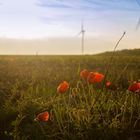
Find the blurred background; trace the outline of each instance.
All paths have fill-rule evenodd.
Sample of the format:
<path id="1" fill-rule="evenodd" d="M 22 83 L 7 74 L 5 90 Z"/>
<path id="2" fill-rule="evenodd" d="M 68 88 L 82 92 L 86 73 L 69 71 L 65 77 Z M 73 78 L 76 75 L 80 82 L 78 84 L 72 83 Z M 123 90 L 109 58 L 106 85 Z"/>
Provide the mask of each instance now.
<path id="1" fill-rule="evenodd" d="M 127 49 L 140 48 L 140 38 L 139 40 L 140 32 L 139 25 L 140 11 L 139 0 L 68 0 L 21 0 L 0 0 L 0 54 L 4 55 L 5 54 L 25 55 L 48 54 L 48 55 L 55 54 L 81 54 L 81 34 L 79 35 L 80 30 L 81 32 L 81 20 L 83 21 L 84 37 L 84 54 L 94 54 L 106 51 L 112 51 L 116 43 L 124 31 L 126 31 L 126 36 L 120 44 L 118 48 L 119 50 L 123 49 Z"/>

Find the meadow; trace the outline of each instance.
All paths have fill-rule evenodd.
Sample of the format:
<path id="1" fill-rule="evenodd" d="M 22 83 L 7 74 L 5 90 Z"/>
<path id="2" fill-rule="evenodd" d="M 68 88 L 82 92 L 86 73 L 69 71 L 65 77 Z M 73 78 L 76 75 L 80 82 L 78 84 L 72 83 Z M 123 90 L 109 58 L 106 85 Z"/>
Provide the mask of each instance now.
<path id="1" fill-rule="evenodd" d="M 129 85 L 135 81 L 140 80 L 140 49 L 135 49 L 133 50 L 124 50 L 115 52 L 111 62 L 110 59 L 113 52 L 108 52 L 96 55 L 70 56 L 0 56 L 0 140 L 74 140 L 113 140 L 128 139 L 136 140 L 140 138 L 140 94 L 129 91 L 128 90 Z M 99 72 L 105 75 L 106 73 L 106 79 L 112 82 L 117 88 L 111 89 L 106 88 L 105 81 L 95 84 L 89 84 L 80 77 L 80 71 L 85 69 L 95 72 Z M 57 87 L 62 81 L 67 81 L 70 86 L 66 92 L 62 94 L 57 93 Z M 45 111 L 49 112 L 49 118 L 47 122 L 40 121 L 35 119 L 38 114 Z"/>

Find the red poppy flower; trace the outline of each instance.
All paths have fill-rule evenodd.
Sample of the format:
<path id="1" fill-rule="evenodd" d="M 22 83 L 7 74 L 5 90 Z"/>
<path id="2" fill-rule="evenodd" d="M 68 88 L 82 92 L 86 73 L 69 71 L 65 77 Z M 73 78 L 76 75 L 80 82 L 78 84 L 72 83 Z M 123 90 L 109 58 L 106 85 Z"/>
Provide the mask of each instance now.
<path id="1" fill-rule="evenodd" d="M 45 112 L 43 112 L 37 115 L 36 119 L 34 120 L 44 121 L 45 121 L 45 122 L 49 120 L 49 114 L 46 110 Z"/>
<path id="2" fill-rule="evenodd" d="M 140 90 L 140 83 L 136 82 L 132 83 L 128 88 L 129 91 L 135 92 L 139 92 Z"/>
<path id="3" fill-rule="evenodd" d="M 104 76 L 105 75 L 95 72 L 90 72 L 88 78 L 88 82 L 91 83 L 99 83 L 103 80 Z"/>
<path id="4" fill-rule="evenodd" d="M 80 72 L 80 77 L 81 77 L 85 80 L 87 80 L 89 73 L 89 71 L 85 69 Z"/>
<path id="5" fill-rule="evenodd" d="M 57 88 L 57 92 L 59 93 L 63 93 L 66 92 L 69 88 L 69 83 L 67 81 L 63 81 L 62 84 L 61 82 Z"/>

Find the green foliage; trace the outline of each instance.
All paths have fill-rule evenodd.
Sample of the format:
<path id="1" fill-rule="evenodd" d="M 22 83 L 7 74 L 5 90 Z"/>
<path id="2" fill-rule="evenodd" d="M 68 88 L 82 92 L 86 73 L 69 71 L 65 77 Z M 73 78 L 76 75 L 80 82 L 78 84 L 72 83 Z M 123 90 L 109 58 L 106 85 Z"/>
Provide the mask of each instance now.
<path id="1" fill-rule="evenodd" d="M 110 66 L 107 78 L 119 87 L 115 90 L 109 90 L 105 88 L 101 88 L 103 83 L 99 84 L 91 85 L 88 84 L 80 78 L 79 74 L 81 70 L 86 69 L 90 71 L 97 71 L 105 74 L 110 55 L 108 53 L 100 55 L 88 56 L 89 55 L 83 56 L 0 56 L 0 123 L 0 139 L 8 140 L 12 139 L 19 140 L 63 140 L 93 140 L 112 139 L 117 140 L 122 139 L 139 138 L 140 134 L 140 102 L 139 104 L 140 94 L 132 93 L 127 91 L 129 84 L 134 81 L 140 79 L 140 55 L 135 55 L 135 52 L 131 57 L 125 54 L 130 54 L 126 51 L 123 55 L 121 52 L 114 56 L 113 61 Z M 70 88 L 68 92 L 61 94 L 56 93 L 57 85 L 64 80 L 67 80 L 70 84 Z M 44 111 L 48 111 L 50 116 L 47 122 L 36 121 L 35 119 L 37 115 Z"/>

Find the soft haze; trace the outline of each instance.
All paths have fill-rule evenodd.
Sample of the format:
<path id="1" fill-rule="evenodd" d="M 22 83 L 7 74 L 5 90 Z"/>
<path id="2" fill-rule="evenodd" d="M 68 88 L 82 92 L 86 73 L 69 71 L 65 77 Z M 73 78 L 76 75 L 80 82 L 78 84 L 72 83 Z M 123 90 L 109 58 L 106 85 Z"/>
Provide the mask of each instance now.
<path id="1" fill-rule="evenodd" d="M 118 48 L 119 49 L 123 49 L 140 48 L 140 29 L 135 30 L 138 20 L 140 16 L 140 6 L 136 0 L 0 0 L 0 54 L 36 54 L 37 51 L 40 54 L 81 54 L 81 40 L 78 34 L 80 32 L 81 24 L 81 19 L 85 20 L 84 21 L 84 27 L 86 31 L 85 36 L 85 54 L 92 54 L 112 50 L 115 44 L 124 31 L 127 33 L 125 37 Z"/>

